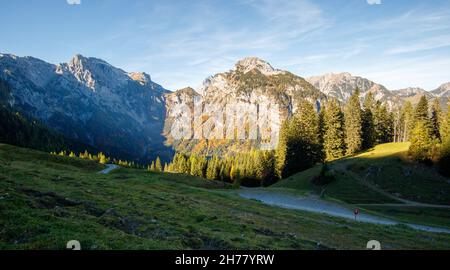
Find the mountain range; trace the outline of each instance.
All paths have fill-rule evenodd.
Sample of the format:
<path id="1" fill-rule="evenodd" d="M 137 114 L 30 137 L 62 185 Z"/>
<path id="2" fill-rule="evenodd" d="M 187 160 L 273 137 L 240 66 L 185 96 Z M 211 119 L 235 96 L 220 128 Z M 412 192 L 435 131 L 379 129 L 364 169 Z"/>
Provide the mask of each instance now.
<path id="1" fill-rule="evenodd" d="M 76 55 L 69 62 L 54 65 L 32 57 L 20 57 L 9 54 L 0 54 L 0 80 L 8 85 L 11 90 L 7 95 L 1 97 L 10 107 L 34 117 L 65 136 L 96 147 L 113 156 L 131 160 L 147 161 L 159 156 L 165 160 L 170 159 L 174 150 L 206 154 L 240 151 L 260 146 L 261 141 L 192 139 L 176 140 L 172 137 L 170 131 L 173 124 L 179 120 L 184 111 L 177 105 L 184 104 L 192 110 L 195 100 L 201 100 L 203 108 L 224 108 L 228 105 L 239 104 L 255 105 L 259 108 L 277 105 L 280 110 L 282 119 L 295 112 L 299 99 L 306 99 L 314 103 L 319 111 L 321 103 L 331 97 L 345 103 L 357 87 L 360 89 L 362 98 L 371 91 L 376 99 L 386 103 L 392 108 L 400 105 L 405 101 L 417 102 L 423 94 L 430 99 L 439 98 L 443 107 L 450 96 L 450 83 L 444 84 L 432 91 L 426 91 L 420 88 L 409 88 L 397 90 L 389 90 L 382 85 L 363 78 L 346 73 L 332 74 L 303 78 L 290 72 L 273 68 L 270 64 L 256 57 L 250 57 L 238 61 L 233 69 L 207 78 L 199 89 L 187 88 L 172 92 L 153 81 L 147 73 L 128 72 L 115 67 L 100 59 Z M 206 112 L 199 125 L 192 125 L 193 134 L 199 133 L 207 123 L 211 113 Z M 269 119 L 276 125 L 280 125 L 279 120 Z"/>
<path id="2" fill-rule="evenodd" d="M 170 148 L 164 146 L 165 139 L 161 134 L 164 125 L 165 113 L 165 95 L 168 91 L 151 80 L 150 76 L 144 73 L 128 73 L 109 64 L 102 60 L 94 58 L 87 58 L 77 54 L 67 63 L 53 65 L 32 57 L 19 57 L 12 55 L 0 54 L 0 79 L 4 81 L 10 86 L 11 92 L 6 98 L 11 107 L 38 119 L 55 130 L 72 139 L 76 139 L 87 144 L 95 146 L 113 156 L 131 160 L 141 159 L 146 157 L 153 158 L 158 155 L 170 158 L 171 152 Z"/>

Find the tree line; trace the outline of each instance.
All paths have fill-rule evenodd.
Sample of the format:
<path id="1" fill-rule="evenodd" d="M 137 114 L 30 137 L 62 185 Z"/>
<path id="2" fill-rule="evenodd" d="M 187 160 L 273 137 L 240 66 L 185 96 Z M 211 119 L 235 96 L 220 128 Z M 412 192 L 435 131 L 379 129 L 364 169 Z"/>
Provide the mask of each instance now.
<path id="1" fill-rule="evenodd" d="M 391 110 L 386 103 L 376 101 L 371 92 L 367 93 L 361 102 L 361 92 L 357 89 L 346 104 L 342 104 L 335 99 L 330 99 L 318 109 L 311 102 L 304 100 L 300 102 L 297 111 L 284 121 L 280 130 L 280 136 L 277 151 L 259 151 L 255 150 L 248 153 L 239 153 L 223 157 L 214 156 L 210 157 L 177 153 L 174 157 L 172 162 L 161 167 L 160 160 L 158 165 L 154 162 L 150 170 L 181 173 L 248 186 L 267 186 L 281 179 L 310 168 L 319 163 L 327 162 L 370 149 L 379 144 L 391 142 L 404 142 L 411 141 L 410 155 L 417 161 L 422 161 L 426 158 L 435 162 L 442 163 L 448 155 L 443 155 L 450 152 L 448 112 L 446 117 L 440 109 L 437 99 L 429 111 L 427 98 L 423 96 L 418 105 L 414 108 L 410 102 L 406 102 L 401 108 Z"/>
<path id="2" fill-rule="evenodd" d="M 450 176 L 450 104 L 448 104 L 447 112 L 445 114 L 441 109 L 440 102 L 436 98 L 430 108 L 427 98 L 423 96 L 416 107 L 415 111 L 408 110 L 411 123 L 408 123 L 409 127 L 407 134 L 408 137 L 411 142 L 409 153 L 413 159 L 419 162 L 430 165 L 437 163 L 440 171 L 443 175 Z"/>
<path id="3" fill-rule="evenodd" d="M 118 165 L 122 167 L 141 169 L 145 168 L 146 167 L 142 165 L 134 162 L 135 161 L 127 161 L 125 160 L 108 157 L 107 155 L 102 152 L 96 153 L 98 154 L 93 154 L 89 152 L 86 150 L 77 154 L 76 152 L 72 151 L 71 151 L 62 150 L 58 152 L 56 151 L 49 152 L 53 155 L 64 156 L 72 158 L 79 158 L 87 160 L 91 160 L 97 162 L 101 164 L 108 164 L 110 163 Z"/>

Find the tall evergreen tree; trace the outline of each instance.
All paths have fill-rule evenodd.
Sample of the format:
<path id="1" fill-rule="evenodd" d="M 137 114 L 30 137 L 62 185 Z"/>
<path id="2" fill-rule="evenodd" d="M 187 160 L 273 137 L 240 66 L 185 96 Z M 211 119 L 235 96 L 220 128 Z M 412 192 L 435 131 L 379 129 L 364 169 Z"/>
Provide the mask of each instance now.
<path id="1" fill-rule="evenodd" d="M 412 105 L 411 102 L 407 101 L 403 106 L 401 111 L 402 117 L 402 123 L 403 121 L 402 129 L 403 133 L 402 140 L 403 141 L 405 142 L 410 140 L 410 136 L 415 124 L 414 110 Z"/>
<path id="2" fill-rule="evenodd" d="M 156 162 L 152 161 L 150 167 L 150 171 L 155 172 L 156 170 L 155 163 Z"/>
<path id="3" fill-rule="evenodd" d="M 299 108 L 296 113 L 282 128 L 280 136 L 280 141 L 277 156 L 277 170 L 282 178 L 287 177 L 293 174 L 311 167 L 316 163 L 323 160 L 323 153 L 320 142 L 320 135 L 319 118 L 313 106 L 310 102 L 304 100 L 299 103 Z"/>
<path id="4" fill-rule="evenodd" d="M 260 180 L 262 186 L 269 186 L 274 183 L 276 182 L 275 163 L 276 162 L 274 153 L 271 151 L 264 151 L 257 154 L 255 173 L 256 178 Z"/>
<path id="5" fill-rule="evenodd" d="M 441 125 L 440 128 L 440 134 L 442 138 L 442 141 L 445 142 L 449 139 L 450 139 L 450 97 L 448 101 L 447 111 L 446 115 L 442 119 Z"/>
<path id="6" fill-rule="evenodd" d="M 158 172 L 162 172 L 163 170 L 161 161 L 159 156 L 158 156 L 155 163 L 155 171 Z"/>
<path id="7" fill-rule="evenodd" d="M 359 98 L 360 92 L 358 88 L 350 98 L 345 108 L 344 117 L 345 115 L 345 137 L 347 154 L 354 154 L 362 149 L 362 112 Z"/>
<path id="8" fill-rule="evenodd" d="M 426 123 L 429 124 L 429 110 L 428 101 L 426 97 L 424 96 L 422 96 L 417 106 L 416 105 L 415 116 L 415 122 L 422 121 Z"/>
<path id="9" fill-rule="evenodd" d="M 411 145 L 409 151 L 410 155 L 416 160 L 420 162 L 430 162 L 435 155 L 435 151 L 437 143 L 436 139 L 433 135 L 433 131 L 431 121 L 428 115 L 428 102 L 425 96 L 422 97 L 417 106 L 415 112 L 415 126 L 412 132 L 411 137 Z"/>
<path id="10" fill-rule="evenodd" d="M 375 142 L 376 144 L 380 144 L 390 142 L 392 141 L 393 133 L 393 116 L 388 112 L 387 107 L 379 102 L 377 102 L 374 115 L 374 120 Z"/>
<path id="11" fill-rule="evenodd" d="M 439 141 L 441 141 L 441 136 L 440 132 L 443 119 L 442 112 L 440 105 L 439 99 L 437 98 L 436 98 L 433 103 L 431 111 L 431 123 L 432 133 L 433 137 L 437 139 Z"/>
<path id="12" fill-rule="evenodd" d="M 288 158 L 288 153 L 292 153 L 291 145 L 293 144 L 291 142 L 293 139 L 290 133 L 290 128 L 292 119 L 286 119 L 282 124 L 279 133 L 279 141 L 276 154 L 276 171 L 277 175 L 280 179 L 283 178 L 283 172 L 285 168 L 285 164 L 287 163 L 289 156 Z"/>
<path id="13" fill-rule="evenodd" d="M 207 165 L 206 178 L 212 180 L 217 180 L 219 179 L 220 167 L 220 162 L 218 157 L 216 156 L 215 156 L 210 160 L 208 161 Z"/>
<path id="14" fill-rule="evenodd" d="M 442 138 L 442 147 L 438 163 L 439 172 L 443 175 L 449 177 L 450 177 L 450 165 L 449 167 L 450 161 L 450 103 L 449 101 L 448 105 L 446 117 L 444 118 L 443 119 L 440 133 Z"/>
<path id="15" fill-rule="evenodd" d="M 373 147 L 375 142 L 375 138 L 374 117 L 375 100 L 372 93 L 370 92 L 369 92 L 366 97 L 364 103 L 364 109 L 362 113 L 362 135 L 363 139 L 362 146 L 363 149 L 368 149 Z"/>
<path id="16" fill-rule="evenodd" d="M 331 160 L 339 158 L 345 156 L 345 139 L 344 116 L 339 105 L 335 99 L 333 99 L 329 102 L 328 102 L 324 112 L 324 126 L 323 145 L 325 154 L 327 160 Z"/>
<path id="17" fill-rule="evenodd" d="M 432 130 L 431 130 L 429 125 L 425 124 L 427 122 L 422 120 L 417 122 L 415 127 L 412 132 L 411 137 L 411 145 L 409 149 L 410 154 L 416 161 L 423 162 L 427 162 L 431 161 L 431 157 L 432 155 L 431 151 L 433 146 L 433 141 L 431 137 Z"/>

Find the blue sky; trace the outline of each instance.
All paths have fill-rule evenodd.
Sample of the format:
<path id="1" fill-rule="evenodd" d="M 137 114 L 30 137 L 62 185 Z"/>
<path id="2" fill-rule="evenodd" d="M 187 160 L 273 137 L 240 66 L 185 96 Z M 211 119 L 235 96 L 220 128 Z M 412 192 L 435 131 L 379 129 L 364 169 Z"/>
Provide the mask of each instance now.
<path id="1" fill-rule="evenodd" d="M 172 90 L 187 86 L 198 87 L 207 76 L 231 69 L 236 61 L 247 56 L 257 56 L 270 62 L 274 67 L 287 70 L 304 77 L 332 72 L 348 72 L 371 79 L 391 89 L 396 89 L 409 86 L 419 86 L 429 90 L 436 88 L 442 83 L 450 81 L 450 0 L 290 0 L 160 0 L 44 0 L 40 1 L 24 0 L 3 0 L 1 4 L 2 14 L 0 18 L 1 31 L 0 40 L 0 52 L 23 56 L 30 55 L 53 63 L 68 62 L 76 53 L 101 58 L 127 71 L 144 71 L 150 74 L 153 80 Z"/>

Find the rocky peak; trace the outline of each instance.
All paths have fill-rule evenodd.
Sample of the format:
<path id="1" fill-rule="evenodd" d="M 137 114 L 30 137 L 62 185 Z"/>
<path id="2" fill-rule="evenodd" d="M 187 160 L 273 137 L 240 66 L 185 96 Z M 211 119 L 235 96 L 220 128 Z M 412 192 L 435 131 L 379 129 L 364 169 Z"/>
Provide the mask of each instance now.
<path id="1" fill-rule="evenodd" d="M 421 88 L 417 87 L 407 87 L 409 88 L 399 89 L 392 92 L 398 96 L 406 98 L 407 97 L 412 97 L 418 95 L 426 95 L 428 92 L 425 90 Z"/>
<path id="2" fill-rule="evenodd" d="M 443 84 L 438 88 L 432 91 L 433 94 L 439 97 L 450 97 L 450 82 Z"/>
<path id="3" fill-rule="evenodd" d="M 79 54 L 78 54 L 73 57 L 69 63 L 60 65 L 66 70 L 74 75 L 78 81 L 84 84 L 93 90 L 97 90 L 97 85 L 101 85 L 105 87 L 111 88 L 115 88 L 125 84 L 123 83 L 130 79 L 130 78 L 126 72 L 122 70 L 111 65 L 105 61 L 100 59 L 89 57 L 85 57 Z"/>
<path id="4" fill-rule="evenodd" d="M 143 72 L 131 72 L 127 74 L 131 79 L 138 82 L 142 85 L 145 85 L 151 82 L 151 77 L 150 75 Z"/>
<path id="5" fill-rule="evenodd" d="M 246 73 L 253 70 L 256 70 L 260 72 L 265 75 L 275 75 L 281 73 L 282 73 L 282 71 L 274 69 L 269 63 L 263 60 L 256 57 L 248 57 L 238 61 L 235 66 L 237 71 L 241 71 L 244 73 Z"/>

